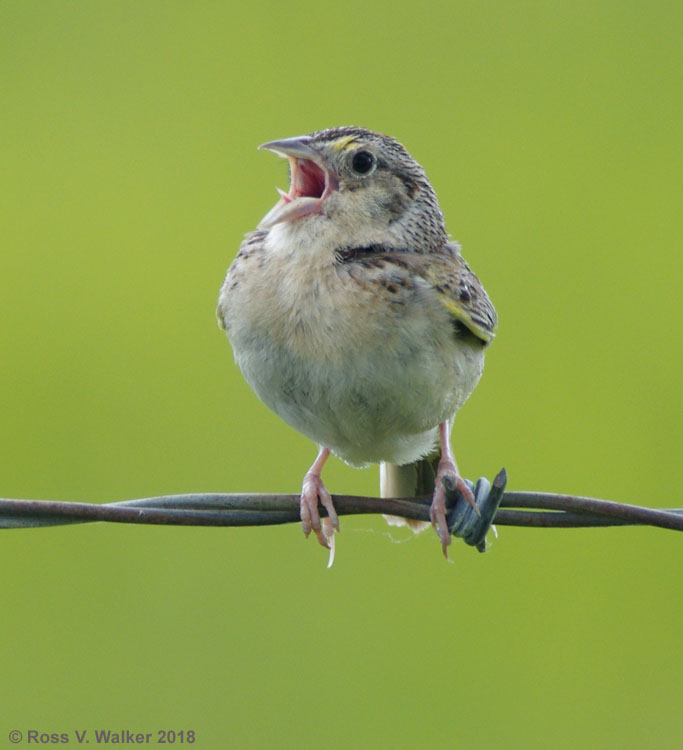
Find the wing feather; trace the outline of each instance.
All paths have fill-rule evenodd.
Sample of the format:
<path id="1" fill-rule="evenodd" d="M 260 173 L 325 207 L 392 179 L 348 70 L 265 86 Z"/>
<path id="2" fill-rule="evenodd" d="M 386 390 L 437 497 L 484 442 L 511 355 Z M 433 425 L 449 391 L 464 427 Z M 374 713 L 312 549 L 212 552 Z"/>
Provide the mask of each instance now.
<path id="1" fill-rule="evenodd" d="M 338 252 L 338 260 L 342 263 L 356 263 L 367 268 L 398 266 L 409 274 L 421 278 L 435 291 L 441 304 L 447 309 L 454 319 L 463 325 L 486 345 L 494 339 L 497 322 L 497 316 L 493 305 L 481 283 L 461 255 L 457 244 L 449 243 L 438 253 L 423 253 L 399 250 L 388 250 L 380 245 L 347 249 Z"/>
<path id="2" fill-rule="evenodd" d="M 493 340 L 497 323 L 497 315 L 490 299 L 478 278 L 459 253 L 444 262 L 431 262 L 422 275 L 432 286 L 439 296 L 439 300 L 448 310 L 455 319 L 464 325 L 476 336 L 487 344 Z"/>

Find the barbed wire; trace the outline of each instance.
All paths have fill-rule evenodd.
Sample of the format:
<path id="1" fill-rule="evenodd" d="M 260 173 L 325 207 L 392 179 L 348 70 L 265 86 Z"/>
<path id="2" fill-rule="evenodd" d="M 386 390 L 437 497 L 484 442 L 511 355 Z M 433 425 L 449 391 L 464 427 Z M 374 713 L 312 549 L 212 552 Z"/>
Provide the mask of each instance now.
<path id="1" fill-rule="evenodd" d="M 299 522 L 299 496 L 292 494 L 257 494 L 193 493 L 162 496 L 100 504 L 44 500 L 0 499 L 0 528 L 29 528 L 95 522 L 195 526 L 258 526 Z M 453 535 L 484 552 L 486 535 L 491 524 L 543 528 L 563 528 L 646 525 L 683 532 L 683 509 L 656 509 L 587 497 L 553 493 L 520 491 L 504 491 L 508 479 L 504 469 L 491 482 L 483 478 L 469 485 L 475 493 L 477 511 L 470 507 L 458 492 L 450 494 L 449 526 Z M 429 522 L 430 495 L 399 499 L 341 495 L 333 495 L 333 501 L 338 515 L 371 514 L 380 513 Z"/>

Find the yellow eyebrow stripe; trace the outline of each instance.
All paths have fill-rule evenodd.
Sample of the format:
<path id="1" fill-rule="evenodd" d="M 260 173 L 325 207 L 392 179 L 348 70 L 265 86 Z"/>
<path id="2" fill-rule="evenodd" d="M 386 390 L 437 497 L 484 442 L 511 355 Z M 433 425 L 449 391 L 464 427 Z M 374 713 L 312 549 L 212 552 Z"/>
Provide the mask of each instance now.
<path id="1" fill-rule="evenodd" d="M 335 151 L 340 151 L 346 148 L 348 145 L 356 140 L 356 135 L 350 135 L 335 141 L 332 145 L 332 149 Z"/>

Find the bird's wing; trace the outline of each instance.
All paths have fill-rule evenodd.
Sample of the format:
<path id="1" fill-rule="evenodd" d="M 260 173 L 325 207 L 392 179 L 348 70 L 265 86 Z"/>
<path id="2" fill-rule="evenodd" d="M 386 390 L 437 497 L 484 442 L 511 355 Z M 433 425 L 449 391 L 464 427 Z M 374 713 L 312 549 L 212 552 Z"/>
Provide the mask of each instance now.
<path id="1" fill-rule="evenodd" d="M 338 251 L 338 262 L 362 266 L 366 271 L 377 270 L 384 274 L 386 268 L 399 269 L 415 280 L 420 279 L 432 288 L 441 303 L 456 320 L 486 345 L 494 339 L 497 322 L 497 316 L 492 303 L 477 277 L 460 254 L 458 245 L 450 242 L 438 253 L 421 253 L 394 249 L 389 250 L 381 246 L 354 247 Z"/>
<path id="2" fill-rule="evenodd" d="M 390 255 L 397 256 L 416 274 L 425 280 L 437 294 L 439 300 L 455 319 L 462 324 L 478 338 L 487 344 L 493 340 L 497 323 L 497 315 L 492 303 L 478 278 L 461 256 L 457 244 L 448 244 L 442 253 L 436 254 L 406 253 L 402 252 Z"/>
<path id="3" fill-rule="evenodd" d="M 422 275 L 432 286 L 439 296 L 441 302 L 455 318 L 486 344 L 493 340 L 497 323 L 497 315 L 492 303 L 477 276 L 471 270 L 465 260 L 457 252 L 452 258 L 444 257 L 443 261 L 430 263 Z"/>

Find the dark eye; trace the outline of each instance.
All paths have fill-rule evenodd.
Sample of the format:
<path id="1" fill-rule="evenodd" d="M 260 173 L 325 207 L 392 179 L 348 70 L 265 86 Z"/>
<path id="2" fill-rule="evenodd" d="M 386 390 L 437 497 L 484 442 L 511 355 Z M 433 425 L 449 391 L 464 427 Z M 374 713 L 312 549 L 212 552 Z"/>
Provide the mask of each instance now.
<path id="1" fill-rule="evenodd" d="M 352 162 L 352 166 L 354 171 L 360 174 L 366 174 L 371 170 L 375 163 L 375 157 L 368 151 L 361 150 L 354 154 Z"/>

